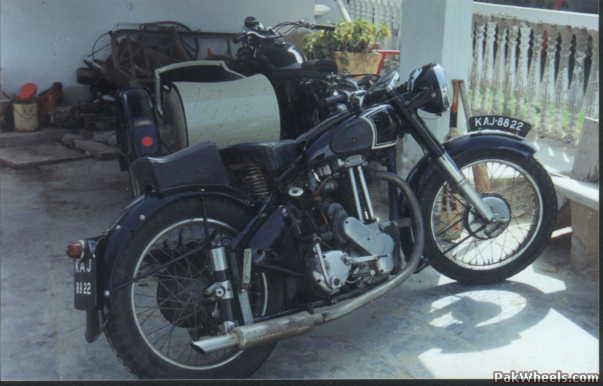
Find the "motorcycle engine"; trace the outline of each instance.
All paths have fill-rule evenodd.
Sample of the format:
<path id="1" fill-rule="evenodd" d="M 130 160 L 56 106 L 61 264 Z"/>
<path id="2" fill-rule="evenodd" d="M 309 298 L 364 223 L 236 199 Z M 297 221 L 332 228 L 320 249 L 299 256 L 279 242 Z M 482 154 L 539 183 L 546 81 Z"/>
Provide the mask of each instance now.
<path id="1" fill-rule="evenodd" d="M 394 249 L 396 245 L 392 237 L 381 229 L 377 221 L 366 224 L 354 217 L 350 217 L 342 205 L 337 203 L 329 203 L 326 208 L 326 213 L 331 225 L 334 244 L 342 249 L 323 250 L 321 243 L 316 241 L 313 247 L 312 266 L 312 278 L 317 285 L 324 294 L 331 295 L 341 291 L 345 284 L 369 284 L 390 274 L 394 268 Z"/>
<path id="2" fill-rule="evenodd" d="M 315 282 L 321 290 L 328 294 L 336 294 L 346 282 L 349 276 L 351 265 L 346 262 L 347 256 L 343 251 L 337 250 L 333 250 L 323 253 L 318 242 L 314 248 L 314 265 L 312 275 Z"/>

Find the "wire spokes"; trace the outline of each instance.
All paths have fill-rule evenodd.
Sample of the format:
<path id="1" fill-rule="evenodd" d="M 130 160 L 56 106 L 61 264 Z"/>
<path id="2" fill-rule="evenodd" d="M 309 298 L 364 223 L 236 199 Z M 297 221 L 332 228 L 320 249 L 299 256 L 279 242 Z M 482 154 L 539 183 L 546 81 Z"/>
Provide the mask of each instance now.
<path id="1" fill-rule="evenodd" d="M 221 366 L 237 357 L 243 352 L 235 348 L 208 353 L 202 353 L 191 347 L 191 342 L 203 336 L 215 335 L 220 333 L 219 327 L 220 323 L 219 308 L 216 301 L 205 295 L 205 291 L 213 282 L 213 273 L 209 256 L 209 245 L 201 251 L 200 249 L 210 237 L 230 238 L 234 236 L 234 230 L 225 224 L 203 219 L 190 219 L 170 226 L 160 232 L 147 246 L 141 255 L 133 276 L 138 279 L 131 286 L 132 309 L 139 332 L 151 349 L 165 360 L 182 368 L 195 369 L 205 369 Z M 266 311 L 267 291 L 267 282 L 261 274 L 257 273 L 251 276 L 250 301 L 255 317 Z"/>
<path id="2" fill-rule="evenodd" d="M 542 198 L 536 184 L 530 175 L 520 167 L 508 161 L 496 159 L 487 159 L 474 162 L 462 168 L 464 176 L 481 195 L 506 204 L 510 213 L 509 223 L 497 225 L 482 224 L 467 202 L 445 182 L 436 195 L 431 213 L 431 227 L 435 241 L 442 254 L 461 266 L 476 269 L 491 269 L 508 263 L 518 257 L 534 237 L 542 219 Z"/>

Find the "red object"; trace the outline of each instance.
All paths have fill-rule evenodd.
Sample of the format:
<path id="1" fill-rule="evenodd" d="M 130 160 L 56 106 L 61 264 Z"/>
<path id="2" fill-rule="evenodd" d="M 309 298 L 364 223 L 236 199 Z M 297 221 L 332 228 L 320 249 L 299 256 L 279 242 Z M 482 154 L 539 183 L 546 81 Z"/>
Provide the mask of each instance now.
<path id="1" fill-rule="evenodd" d="M 377 73 L 378 75 L 381 71 L 385 61 L 386 56 L 397 55 L 401 54 L 399 50 L 377 50 L 377 53 L 381 54 L 381 58 L 378 65 Z"/>
<path id="2" fill-rule="evenodd" d="M 36 95 L 38 88 L 34 83 L 25 83 L 21 88 L 17 96 L 17 99 L 21 101 L 30 101 Z"/>
<path id="3" fill-rule="evenodd" d="M 145 147 L 149 147 L 153 146 L 154 142 L 153 138 L 149 136 L 146 136 L 142 138 L 142 145 Z"/>
<path id="4" fill-rule="evenodd" d="M 50 122 L 50 118 L 49 114 L 54 112 L 56 110 L 56 106 L 60 104 L 63 98 L 62 84 L 59 82 L 54 82 L 52 87 L 44 91 L 39 94 L 39 113 L 42 120 L 46 123 Z"/>
<path id="5" fill-rule="evenodd" d="M 66 254 L 70 257 L 74 259 L 79 259 L 83 257 L 84 248 L 83 241 L 75 241 L 68 244 Z"/>

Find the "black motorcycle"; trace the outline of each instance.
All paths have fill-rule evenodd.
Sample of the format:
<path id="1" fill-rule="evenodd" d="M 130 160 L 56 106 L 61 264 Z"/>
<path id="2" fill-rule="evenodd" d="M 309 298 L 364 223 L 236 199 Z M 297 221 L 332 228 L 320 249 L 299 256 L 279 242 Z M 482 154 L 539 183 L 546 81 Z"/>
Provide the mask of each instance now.
<path id="1" fill-rule="evenodd" d="M 174 82 L 188 81 L 200 84 L 227 81 L 236 81 L 242 77 L 249 77 L 259 74 L 264 75 L 271 85 L 278 104 L 278 111 L 275 115 L 275 120 L 280 121 L 280 139 L 293 139 L 333 114 L 335 105 L 325 102 L 366 88 L 377 79 L 377 75 L 366 75 L 357 81 L 348 74 L 338 74 L 335 62 L 328 60 L 307 60 L 296 46 L 284 38 L 297 29 L 316 30 L 333 30 L 333 26 L 307 23 L 303 21 L 283 22 L 271 27 L 264 27 L 255 17 L 247 17 L 244 22 L 245 30 L 232 39 L 240 46 L 234 56 L 211 55 L 210 59 L 224 62 L 225 68 L 195 61 L 166 66 L 155 71 L 154 97 L 148 89 L 140 87 L 124 88 L 117 93 L 116 101 L 119 123 L 116 129 L 118 147 L 121 151 L 120 169 L 130 171 L 130 164 L 140 157 L 167 155 L 195 143 L 173 143 L 168 139 L 180 130 L 188 132 L 195 129 L 187 126 L 178 128 L 183 119 L 165 116 L 166 90 L 172 90 Z M 130 190 L 135 197 L 140 194 L 139 188 L 130 176 Z M 185 102 L 177 91 L 181 103 Z M 183 106 L 177 109 L 184 111 Z"/>
<path id="2" fill-rule="evenodd" d="M 265 143 L 243 143 L 219 150 L 211 143 L 198 144 L 163 158 L 141 158 L 132 165 L 145 193 L 130 203 L 116 221 L 102 235 L 68 245 L 68 255 L 75 259 L 75 307 L 87 313 L 86 339 L 91 343 L 103 331 L 123 363 L 140 378 L 232 378 L 249 376 L 265 361 L 278 340 L 303 333 L 347 314 L 393 289 L 417 270 L 424 260 L 443 274 L 464 283 L 496 283 L 514 275 L 535 260 L 549 240 L 556 214 L 556 196 L 549 176 L 533 156 L 534 150 L 519 137 L 504 132 L 478 131 L 441 144 L 434 137 L 418 114 L 419 109 L 438 114 L 448 109 L 447 82 L 441 66 L 431 64 L 415 70 L 407 83 L 397 86 L 397 72 L 380 78 L 368 91 L 352 94 L 346 109 L 293 140 Z M 395 171 L 395 145 L 404 134 L 411 134 L 427 154 L 404 181 Z"/>
<path id="3" fill-rule="evenodd" d="M 333 31 L 335 27 L 331 25 L 315 24 L 302 21 L 289 21 L 280 23 L 272 27 L 266 27 L 254 17 L 247 17 L 244 22 L 246 31 L 237 36 L 234 40 L 241 45 L 234 58 L 222 57 L 230 68 L 246 76 L 261 74 L 267 76 L 275 89 L 279 103 L 281 120 L 282 139 L 293 139 L 328 117 L 331 113 L 328 104 L 321 102 L 326 98 L 343 93 L 356 91 L 365 88 L 378 77 L 371 74 L 338 74 L 337 64 L 329 59 L 309 60 L 303 55 L 300 49 L 285 39 L 292 33 L 300 29 Z M 355 81 L 351 75 L 362 75 L 362 79 Z"/>

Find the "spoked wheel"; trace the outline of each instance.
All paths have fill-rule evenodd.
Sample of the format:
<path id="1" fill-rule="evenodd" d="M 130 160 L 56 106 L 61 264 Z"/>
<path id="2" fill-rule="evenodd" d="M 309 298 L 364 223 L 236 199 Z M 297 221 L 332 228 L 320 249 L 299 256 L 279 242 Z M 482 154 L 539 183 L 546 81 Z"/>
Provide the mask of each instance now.
<path id="1" fill-rule="evenodd" d="M 436 269 L 447 276 L 464 283 L 489 283 L 501 281 L 520 271 L 535 260 L 549 241 L 556 216 L 556 196 L 549 176 L 536 160 L 517 156 L 503 151 L 492 151 L 487 154 L 466 155 L 455 160 L 465 176 L 481 195 L 484 202 L 492 211 L 501 215 L 503 220 L 496 223 L 489 223 L 483 220 L 458 192 L 440 177 L 429 182 L 421 195 L 422 206 L 427 223 L 425 256 Z"/>
<path id="2" fill-rule="evenodd" d="M 209 247 L 179 260 L 178 257 L 197 249 L 210 239 L 222 239 L 234 237 L 247 216 L 241 216 L 241 212 L 231 203 L 216 200 L 206 202 L 207 216 L 202 216 L 199 202 L 187 201 L 174 204 L 152 218 L 135 237 L 122 264 L 116 263 L 116 275 L 137 278 L 131 286 L 112 294 L 107 337 L 128 368 L 141 378 L 173 378 L 244 377 L 250 375 L 268 356 L 274 345 L 247 350 L 229 349 L 204 354 L 193 347 L 191 342 L 201 337 L 221 334 L 222 320 L 217 302 L 206 294 L 206 289 L 214 282 L 209 253 Z M 255 317 L 264 316 L 277 311 L 281 307 L 282 297 L 279 279 L 260 272 L 254 272 L 248 293 L 252 311 Z M 235 311 L 239 308 L 235 301 Z"/>
<path id="3" fill-rule="evenodd" d="M 200 246 L 211 232 L 215 232 L 217 238 L 234 237 L 234 230 L 226 224 L 200 218 L 193 218 L 171 225 L 156 236 L 142 253 L 133 276 L 144 276 L 146 272 L 157 272 L 152 275 L 131 285 L 132 306 L 138 331 L 156 354 L 179 366 L 204 369 L 222 365 L 233 359 L 243 351 L 233 350 L 217 352 L 205 355 L 199 353 L 190 346 L 191 339 L 197 339 L 202 336 L 220 334 L 219 325 L 218 304 L 207 297 L 203 292 L 214 282 L 208 253 L 199 253 L 162 268 L 168 262 Z M 251 306 L 256 316 L 265 316 L 267 308 L 268 290 L 265 274 L 256 273 L 249 292 Z"/>

